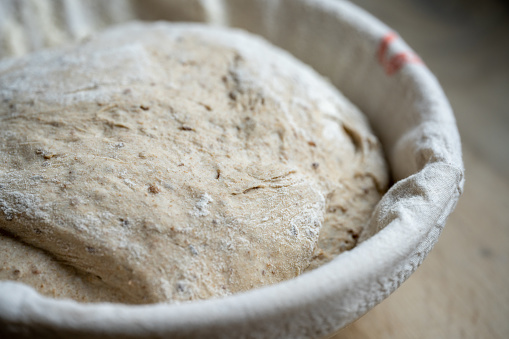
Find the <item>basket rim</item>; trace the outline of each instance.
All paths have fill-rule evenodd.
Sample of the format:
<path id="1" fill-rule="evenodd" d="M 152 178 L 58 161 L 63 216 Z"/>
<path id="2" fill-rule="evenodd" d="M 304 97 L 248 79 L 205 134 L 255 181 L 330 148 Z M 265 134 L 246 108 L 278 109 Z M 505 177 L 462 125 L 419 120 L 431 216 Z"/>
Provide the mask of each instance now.
<path id="1" fill-rule="evenodd" d="M 435 243 L 441 230 L 441 219 L 446 219 L 461 193 L 463 172 L 462 160 L 458 163 L 430 162 L 419 172 L 412 175 L 432 175 L 436 180 L 443 181 L 446 206 L 436 219 L 420 224 L 409 225 L 407 220 L 395 219 L 386 227 L 351 250 L 343 253 L 332 261 L 316 269 L 284 282 L 216 299 L 169 304 L 131 305 L 108 303 L 81 303 L 73 300 L 55 299 L 43 296 L 24 284 L 8 281 L 0 282 L 0 323 L 23 326 L 32 323 L 43 328 L 76 330 L 81 332 L 112 335 L 126 333 L 137 335 L 179 333 L 214 333 L 238 327 L 246 329 L 254 323 L 268 321 L 277 322 L 278 317 L 298 316 L 303 309 L 314 310 L 337 300 L 345 304 L 354 299 L 362 299 L 360 303 L 349 310 L 350 315 L 337 314 L 345 319 L 345 324 L 354 320 L 393 292 L 401 282 L 401 278 L 391 285 L 384 281 L 394 274 L 404 274 L 403 281 L 414 271 Z M 359 31 L 382 36 L 391 29 L 352 3 L 330 0 L 299 0 L 300 2 L 325 7 L 329 10 L 340 12 L 342 18 L 352 15 L 360 20 L 349 20 L 348 25 L 358 25 Z M 430 78 L 437 91 L 442 91 L 431 72 L 421 66 L 418 75 Z M 382 293 L 372 301 L 365 296 L 374 288 L 382 289 Z M 439 176 L 441 166 L 451 166 L 453 176 Z M 453 187 L 449 185 L 453 179 L 461 178 L 460 184 Z M 374 260 L 372 253 L 377 253 L 378 260 Z"/>

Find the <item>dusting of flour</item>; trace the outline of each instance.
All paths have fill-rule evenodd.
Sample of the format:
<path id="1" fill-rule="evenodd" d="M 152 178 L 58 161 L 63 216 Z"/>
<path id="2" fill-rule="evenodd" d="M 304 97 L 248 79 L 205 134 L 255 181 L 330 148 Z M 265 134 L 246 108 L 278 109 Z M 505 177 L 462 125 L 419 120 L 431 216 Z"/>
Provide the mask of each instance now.
<path id="1" fill-rule="evenodd" d="M 191 210 L 191 214 L 198 217 L 205 216 L 209 215 L 210 213 L 207 208 L 207 205 L 212 202 L 213 202 L 213 200 L 209 194 L 205 193 L 201 195 L 199 199 L 196 203 L 192 211 Z"/>
<path id="2" fill-rule="evenodd" d="M 292 278 L 306 270 L 313 269 L 354 246 L 373 209 L 387 185 L 387 173 L 380 146 L 361 113 L 320 76 L 287 53 L 252 35 L 240 31 L 189 24 L 131 24 L 112 28 L 79 44 L 0 63 L 0 278 L 25 282 L 47 295 L 86 301 L 117 301 L 129 303 L 174 302 L 224 296 Z"/>

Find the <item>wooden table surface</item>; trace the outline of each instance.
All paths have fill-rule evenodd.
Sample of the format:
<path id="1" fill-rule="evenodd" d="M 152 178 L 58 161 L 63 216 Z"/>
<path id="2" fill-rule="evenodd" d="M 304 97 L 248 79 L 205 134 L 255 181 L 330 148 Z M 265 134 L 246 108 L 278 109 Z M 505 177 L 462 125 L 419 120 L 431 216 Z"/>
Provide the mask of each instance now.
<path id="1" fill-rule="evenodd" d="M 421 56 L 440 81 L 453 106 L 462 138 L 466 176 L 464 193 L 450 218 L 437 244 L 420 268 L 396 292 L 357 321 L 332 336 L 333 339 L 382 338 L 509 338 L 509 18 L 507 5 L 496 1 L 466 1 L 384 0 L 359 0 L 354 2 L 365 8 L 397 31 Z"/>

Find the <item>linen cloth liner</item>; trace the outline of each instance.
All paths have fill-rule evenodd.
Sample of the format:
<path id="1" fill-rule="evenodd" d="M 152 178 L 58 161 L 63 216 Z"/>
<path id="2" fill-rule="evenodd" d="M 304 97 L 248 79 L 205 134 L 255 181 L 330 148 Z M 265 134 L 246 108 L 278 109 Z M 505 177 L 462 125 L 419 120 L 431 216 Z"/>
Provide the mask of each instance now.
<path id="1" fill-rule="evenodd" d="M 260 35 L 290 52 L 326 76 L 369 117 L 372 126 L 384 146 L 395 183 L 380 201 L 362 238 L 363 242 L 351 251 L 342 254 L 332 262 L 314 271 L 287 282 L 227 298 L 180 305 L 165 305 L 129 306 L 109 304 L 82 305 L 72 301 L 59 301 L 43 297 L 30 288 L 13 282 L 0 282 L 0 331 L 22 331 L 27 334 L 85 337 L 105 337 L 109 335 L 131 335 L 135 337 L 170 336 L 180 337 L 235 338 L 246 337 L 305 338 L 325 335 L 355 320 L 390 294 L 417 268 L 435 243 L 462 190 L 464 179 L 460 140 L 451 108 L 436 79 L 402 39 L 380 22 L 348 2 L 337 0 L 186 0 L 111 1 L 91 0 L 0 0 L 0 58 L 21 55 L 30 51 L 79 39 L 112 24 L 134 19 L 200 21 L 242 28 Z"/>

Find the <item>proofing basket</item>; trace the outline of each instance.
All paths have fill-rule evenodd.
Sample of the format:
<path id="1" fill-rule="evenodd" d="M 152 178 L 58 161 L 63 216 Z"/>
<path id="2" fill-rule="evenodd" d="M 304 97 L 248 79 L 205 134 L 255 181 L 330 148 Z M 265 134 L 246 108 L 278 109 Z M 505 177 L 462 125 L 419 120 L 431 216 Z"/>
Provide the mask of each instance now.
<path id="1" fill-rule="evenodd" d="M 357 319 L 389 295 L 416 270 L 436 242 L 448 216 L 452 211 L 462 190 L 464 173 L 459 136 L 451 108 L 436 79 L 419 58 L 396 33 L 375 18 L 348 2 L 337 0 L 242 0 L 163 1 L 151 0 L 145 4 L 167 12 L 170 19 L 204 21 L 212 24 L 239 27 L 260 35 L 291 53 L 323 74 L 367 115 L 375 132 L 383 144 L 395 183 L 378 204 L 362 242 L 356 247 L 323 266 L 289 281 L 224 298 L 179 304 L 161 304 L 138 306 L 105 303 L 87 304 L 44 297 L 25 285 L 13 282 L 0 282 L 0 337 L 7 335 L 72 338 L 161 338 L 317 338 L 331 333 Z"/>

